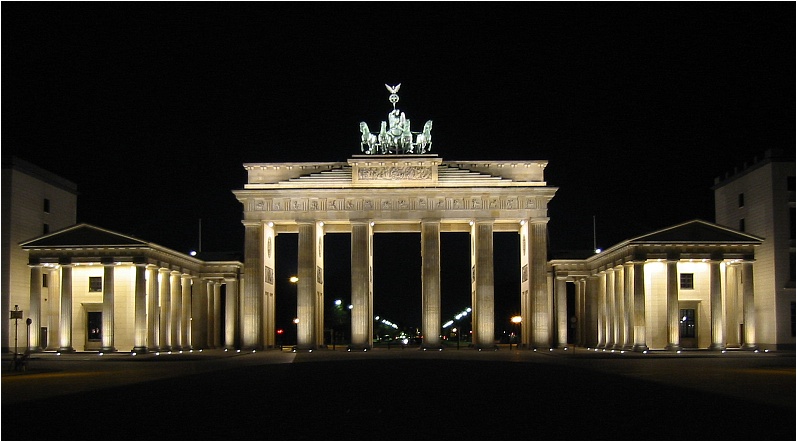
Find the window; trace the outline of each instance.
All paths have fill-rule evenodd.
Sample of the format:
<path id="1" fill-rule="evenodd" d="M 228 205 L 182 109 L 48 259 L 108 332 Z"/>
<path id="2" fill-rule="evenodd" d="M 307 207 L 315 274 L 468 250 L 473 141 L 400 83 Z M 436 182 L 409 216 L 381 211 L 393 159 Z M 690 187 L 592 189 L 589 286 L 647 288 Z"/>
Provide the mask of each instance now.
<path id="1" fill-rule="evenodd" d="M 790 191 L 795 191 L 795 176 L 791 176 L 787 177 L 787 190 Z"/>
<path id="2" fill-rule="evenodd" d="M 739 220 L 739 231 L 744 232 L 745 230 L 745 219 L 743 218 Z"/>
<path id="3" fill-rule="evenodd" d="M 744 193 L 740 193 L 738 196 L 738 207 L 744 207 Z"/>
<path id="4" fill-rule="evenodd" d="M 795 215 L 795 208 L 791 206 L 790 211 L 790 221 L 789 238 L 792 240 L 796 239 L 795 238 L 795 222 L 797 218 Z"/>
<path id="5" fill-rule="evenodd" d="M 46 213 L 50 213 L 50 200 L 46 198 L 44 198 L 43 203 L 43 211 Z"/>
<path id="6" fill-rule="evenodd" d="M 102 277 L 89 277 L 89 292 L 101 292 L 102 290 Z"/>
<path id="7" fill-rule="evenodd" d="M 42 286 L 43 288 L 47 288 L 48 286 L 48 275 L 47 273 L 43 273 L 42 276 Z"/>
<path id="8" fill-rule="evenodd" d="M 795 252 L 790 252 L 790 258 L 789 256 L 790 262 L 790 282 L 795 282 L 795 279 L 797 279 L 797 270 L 795 267 L 797 263 L 797 259 L 795 257 Z"/>
<path id="9" fill-rule="evenodd" d="M 50 231 L 49 224 L 45 223 L 43 225 L 43 234 L 48 234 Z"/>
<path id="10" fill-rule="evenodd" d="M 692 273 L 681 273 L 680 276 L 680 288 L 683 289 L 694 289 L 694 274 Z"/>

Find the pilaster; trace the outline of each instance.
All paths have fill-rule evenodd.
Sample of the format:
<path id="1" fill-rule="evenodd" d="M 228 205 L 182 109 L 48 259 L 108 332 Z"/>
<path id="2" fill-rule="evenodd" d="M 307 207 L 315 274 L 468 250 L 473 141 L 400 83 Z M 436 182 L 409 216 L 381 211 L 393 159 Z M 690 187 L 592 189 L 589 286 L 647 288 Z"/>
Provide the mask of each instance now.
<path id="1" fill-rule="evenodd" d="M 245 275 L 243 299 L 241 348 L 253 349 L 261 347 L 261 314 L 259 309 L 263 295 L 262 254 L 262 225 L 258 222 L 245 222 L 245 248 L 244 253 L 245 257 L 244 270 Z"/>

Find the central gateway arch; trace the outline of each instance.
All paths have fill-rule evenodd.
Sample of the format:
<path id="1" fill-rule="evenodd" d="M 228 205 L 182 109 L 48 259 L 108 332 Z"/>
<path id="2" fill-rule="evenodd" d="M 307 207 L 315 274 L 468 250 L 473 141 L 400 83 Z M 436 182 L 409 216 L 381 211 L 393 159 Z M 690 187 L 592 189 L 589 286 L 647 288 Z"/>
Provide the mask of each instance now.
<path id="1" fill-rule="evenodd" d="M 275 347 L 275 236 L 281 233 L 298 233 L 297 348 L 308 350 L 322 346 L 324 341 L 324 235 L 328 233 L 351 233 L 351 347 L 368 350 L 373 344 L 373 234 L 384 232 L 420 232 L 422 260 L 422 331 L 424 347 L 440 348 L 441 310 L 440 232 L 470 232 L 471 265 L 470 277 L 473 343 L 478 349 L 495 347 L 493 232 L 516 232 L 520 235 L 521 313 L 521 345 L 526 348 L 547 347 L 552 343 L 552 311 L 546 275 L 547 206 L 557 189 L 546 185 L 543 174 L 548 161 L 445 161 L 430 153 L 432 120 L 426 121 L 421 132 L 411 132 L 410 121 L 396 106 L 400 85 L 387 86 L 393 107 L 377 134 L 371 133 L 365 121 L 360 123 L 362 153 L 345 162 L 257 163 L 243 164 L 249 176 L 243 190 L 232 191 L 244 207 L 245 245 L 244 289 L 240 307 L 241 347 L 253 349 Z"/>
<path id="2" fill-rule="evenodd" d="M 298 349 L 313 349 L 323 345 L 324 234 L 351 233 L 352 322 L 351 326 L 352 348 L 371 348 L 373 332 L 373 234 L 385 232 L 420 232 L 422 245 L 422 330 L 424 347 L 439 347 L 441 327 L 440 272 L 440 232 L 470 232 L 471 273 L 461 275 L 472 283 L 473 342 L 479 349 L 495 346 L 493 232 L 516 232 L 520 235 L 521 313 L 522 318 L 521 343 L 525 348 L 548 347 L 552 341 L 552 313 L 546 276 L 547 206 L 557 189 L 546 185 L 543 173 L 548 161 L 444 161 L 435 155 L 394 155 L 355 155 L 346 162 L 310 163 L 256 163 L 244 164 L 249 179 L 243 190 L 233 191 L 244 207 L 245 245 L 245 270 L 241 314 L 241 346 L 245 348 L 270 348 L 275 346 L 275 236 L 281 233 L 298 233 L 298 285 L 297 289 Z"/>

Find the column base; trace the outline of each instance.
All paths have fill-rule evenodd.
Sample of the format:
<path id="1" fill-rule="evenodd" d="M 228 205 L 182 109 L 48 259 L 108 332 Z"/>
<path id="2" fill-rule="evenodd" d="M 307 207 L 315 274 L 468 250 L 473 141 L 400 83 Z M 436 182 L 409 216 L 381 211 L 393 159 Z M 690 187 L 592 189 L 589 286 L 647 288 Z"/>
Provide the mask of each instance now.
<path id="1" fill-rule="evenodd" d="M 676 344 L 668 344 L 665 348 L 665 350 L 672 351 L 678 351 L 682 350 L 682 347 L 680 345 Z"/>
<path id="2" fill-rule="evenodd" d="M 115 347 L 111 346 L 105 346 L 107 347 L 102 347 L 98 350 L 101 352 L 105 353 L 109 353 L 116 352 L 117 350 Z"/>
<path id="3" fill-rule="evenodd" d="M 163 346 L 165 347 L 162 347 L 158 350 L 155 351 L 166 352 L 167 352 L 172 350 L 171 346 Z"/>
<path id="4" fill-rule="evenodd" d="M 758 350 L 758 346 L 755 344 L 743 344 L 741 348 L 743 349 L 741 350 L 752 351 Z"/>
<path id="5" fill-rule="evenodd" d="M 40 353 L 44 351 L 42 347 L 40 346 L 36 346 L 28 349 L 29 353 Z"/>
<path id="6" fill-rule="evenodd" d="M 71 347 L 59 347 L 57 351 L 61 353 L 75 353 L 76 351 L 73 347 L 69 346 Z"/>
<path id="7" fill-rule="evenodd" d="M 635 344 L 632 350 L 636 352 L 644 352 L 649 350 L 648 346 L 647 346 L 644 344 Z"/>
<path id="8" fill-rule="evenodd" d="M 132 352 L 139 353 L 147 353 L 149 352 L 148 347 L 144 346 L 140 346 L 138 347 L 134 347 L 132 350 Z"/>
<path id="9" fill-rule="evenodd" d="M 719 344 L 713 343 L 715 344 L 711 344 L 708 349 L 710 350 L 717 351 L 722 351 L 726 349 L 725 345 L 721 344 Z"/>

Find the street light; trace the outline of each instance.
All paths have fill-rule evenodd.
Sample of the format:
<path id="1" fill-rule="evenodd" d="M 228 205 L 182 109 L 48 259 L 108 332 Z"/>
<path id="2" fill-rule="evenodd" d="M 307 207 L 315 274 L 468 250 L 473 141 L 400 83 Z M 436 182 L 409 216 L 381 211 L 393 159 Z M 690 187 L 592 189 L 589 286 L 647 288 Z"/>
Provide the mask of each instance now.
<path id="1" fill-rule="evenodd" d="M 299 279 L 297 276 L 291 276 L 289 279 L 290 282 L 295 284 L 296 283 L 300 280 Z"/>
<path id="2" fill-rule="evenodd" d="M 509 320 L 513 323 L 513 332 L 515 336 L 515 340 L 517 336 L 516 330 L 517 332 L 517 327 L 522 321 L 522 317 L 518 315 L 514 316 Z M 512 347 L 511 337 L 510 340 L 510 351 Z M 516 343 L 516 347 L 518 347 L 520 343 Z"/>

